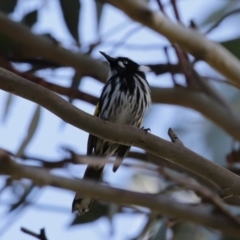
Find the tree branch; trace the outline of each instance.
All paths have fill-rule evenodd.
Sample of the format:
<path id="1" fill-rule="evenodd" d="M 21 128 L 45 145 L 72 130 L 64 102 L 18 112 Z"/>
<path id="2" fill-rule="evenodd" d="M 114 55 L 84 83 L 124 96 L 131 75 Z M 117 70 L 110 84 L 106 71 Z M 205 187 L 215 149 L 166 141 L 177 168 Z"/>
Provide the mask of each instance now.
<path id="1" fill-rule="evenodd" d="M 151 90 L 151 95 L 153 103 L 162 103 L 169 104 L 178 105 L 190 108 L 195 110 L 201 113 L 216 124 L 223 129 L 230 135 L 235 139 L 240 140 L 240 120 L 238 116 L 232 111 L 231 112 L 227 109 L 219 104 L 213 99 L 207 96 L 206 94 L 198 92 L 190 91 L 186 89 L 178 88 L 160 88 L 153 87 Z"/>
<path id="2" fill-rule="evenodd" d="M 28 29 L 20 23 L 17 23 L 10 20 L 4 14 L 0 14 L 0 31 L 4 34 L 9 37 L 11 41 L 21 47 L 15 49 L 19 54 L 22 47 L 23 49 L 21 53 L 24 57 L 37 57 L 41 56 L 49 60 L 64 66 L 68 65 L 71 66 L 85 74 L 97 77 L 103 82 L 105 82 L 107 74 L 107 66 L 85 55 L 77 54 L 65 49 L 52 44 L 52 42 L 40 36 L 35 35 Z M 237 140 L 240 140 L 240 132 L 235 129 L 239 129 L 239 121 L 236 116 L 228 117 L 229 114 L 223 114 L 225 111 L 219 106 L 216 108 L 205 107 L 207 106 L 206 101 L 210 101 L 213 105 L 214 102 L 205 98 L 201 94 L 201 100 L 193 95 L 198 93 L 183 92 L 182 90 L 169 90 L 153 88 L 152 93 L 154 102 L 158 102 L 181 105 L 192 108 L 199 111 L 218 125 L 220 126 L 227 132 Z M 83 95 L 75 90 L 70 90 L 50 84 L 47 86 L 60 94 L 64 94 L 94 103 L 97 100 L 88 95 Z M 200 102 L 204 104 L 193 104 L 191 100 L 192 98 L 196 102 Z M 176 98 L 177 94 L 183 96 L 183 98 Z M 186 30 L 191 32 L 190 36 L 192 36 L 191 30 Z M 157 97 L 155 91 L 155 89 L 157 94 L 160 93 Z M 196 45 L 197 48 L 200 45 Z M 155 101 L 155 95 L 157 100 Z M 139 8 L 137 8 L 138 12 Z M 214 113 L 218 112 L 218 114 Z"/>
<path id="3" fill-rule="evenodd" d="M 10 62 L 6 59 L 2 57 L 0 57 L 0 66 L 7 70 L 12 72 L 28 80 L 46 88 L 59 94 L 67 96 L 71 98 L 82 100 L 92 104 L 96 105 L 98 101 L 98 98 L 74 88 L 70 88 L 55 84 L 47 81 L 42 78 L 37 76 L 30 72 L 21 72 L 15 69 Z"/>
<path id="4" fill-rule="evenodd" d="M 7 153 L 1 150 L 0 153 L 0 174 L 10 175 L 16 178 L 27 178 L 33 180 L 36 185 L 43 186 L 47 185 L 82 193 L 85 197 L 93 197 L 120 204 L 125 204 L 129 205 L 133 204 L 149 208 L 152 210 L 171 217 L 182 218 L 195 223 L 201 224 L 221 230 L 223 232 L 233 236 L 239 236 L 240 232 L 239 227 L 234 226 L 230 220 L 221 215 L 210 213 L 208 209 L 204 208 L 190 206 L 174 201 L 168 197 L 164 196 L 158 196 L 133 192 L 103 185 L 98 183 L 86 180 L 75 180 L 63 177 L 51 175 L 49 172 L 42 169 L 38 169 L 25 165 L 21 165 L 13 161 L 8 157 Z"/>
<path id="5" fill-rule="evenodd" d="M 39 104 L 68 123 L 78 128 L 88 132 L 98 137 L 103 138 L 109 141 L 116 142 L 125 145 L 139 147 L 153 154 L 175 163 L 203 177 L 216 184 L 223 189 L 222 196 L 226 197 L 231 195 L 240 196 L 240 178 L 226 169 L 189 150 L 176 145 L 133 126 L 125 126 L 104 121 L 98 118 L 86 113 L 72 105 L 57 95 L 50 91 L 24 79 L 6 70 L 0 68 L 0 89 L 7 91 Z M 153 163 L 158 165 L 158 161 Z"/>
<path id="6" fill-rule="evenodd" d="M 0 31 L 8 36 L 12 42 L 21 47 L 15 49 L 18 53 L 23 48 L 21 53 L 25 58 L 27 53 L 29 57 L 37 57 L 41 56 L 49 60 L 64 66 L 68 65 L 71 66 L 85 74 L 93 75 L 94 73 L 103 83 L 106 79 L 107 73 L 107 66 L 98 61 L 91 58 L 85 55 L 77 54 L 55 45 L 50 41 L 40 36 L 36 36 L 28 29 L 20 23 L 17 23 L 10 20 L 4 14 L 0 14 Z M 238 117 L 234 116 L 229 117 L 229 113 L 225 114 L 226 111 L 220 106 L 215 107 L 216 104 L 210 99 L 208 99 L 199 93 L 195 93 L 187 92 L 181 89 L 176 90 L 152 88 L 152 96 L 153 102 L 157 102 L 181 105 L 192 108 L 200 112 L 214 122 L 237 140 L 240 140 L 240 133 L 238 130 L 240 126 Z M 58 93 L 63 94 L 93 103 L 95 103 L 96 99 L 89 95 L 75 90 L 70 90 L 64 87 L 58 87 L 57 85 L 45 83 L 40 81 L 41 84 Z M 185 29 L 190 37 L 190 41 L 194 40 L 191 36 L 197 34 L 191 30 Z M 163 18 L 163 24 L 166 18 L 156 14 L 157 18 Z M 177 34 L 184 35 L 184 33 L 180 34 L 179 31 L 173 34 L 175 38 Z M 209 42 L 202 37 L 200 39 L 204 39 L 204 43 Z M 215 106 L 210 108 L 207 102 L 208 100 L 211 106 Z M 141 10 L 138 5 L 136 12 Z M 200 44 L 196 44 L 196 48 L 199 48 Z M 126 1 L 120 1 L 124 5 Z M 170 23 L 170 25 L 176 27 L 174 24 Z M 227 58 L 223 57 L 222 60 L 226 59 L 228 62 Z M 181 25 L 179 28 L 184 29 Z M 168 31 L 171 32 L 172 28 Z"/>
<path id="7" fill-rule="evenodd" d="M 178 44 L 182 48 L 197 58 L 205 61 L 215 69 L 226 77 L 229 81 L 234 83 L 240 89 L 240 63 L 236 57 L 231 54 L 228 50 L 218 44 L 208 40 L 202 35 L 195 30 L 186 28 L 180 24 L 174 23 L 170 21 L 167 17 L 152 10 L 147 6 L 146 2 L 142 1 L 136 1 L 124 0 L 120 1 L 116 0 L 106 0 L 108 2 L 121 10 L 131 18 L 136 21 L 150 28 L 158 33 L 163 35 L 167 38 L 172 42 Z"/>
<path id="8" fill-rule="evenodd" d="M 224 108 L 218 104 L 210 97 L 209 97 L 203 93 L 199 92 L 190 91 L 189 89 L 179 88 L 161 88 L 151 87 L 152 102 L 157 103 L 162 103 L 178 105 L 187 107 L 195 110 L 201 113 L 220 127 L 237 140 L 240 140 L 240 133 L 238 130 L 240 127 L 240 120 L 236 114 L 230 109 Z M 97 104 L 98 98 L 96 97 L 78 90 L 65 87 L 46 81 L 45 80 L 30 73 L 22 73 L 14 69 L 9 62 L 5 61 L 0 57 L 0 66 L 14 73 L 48 89 L 62 95 L 67 96 L 71 98 L 82 100 L 93 104 Z"/>
<path id="9" fill-rule="evenodd" d="M 236 224 L 240 227 L 240 218 L 239 218 L 234 214 L 230 211 L 229 211 L 224 202 L 221 198 L 208 188 L 204 186 L 203 186 L 189 178 L 178 177 L 174 175 L 170 172 L 163 169 L 160 172 L 163 176 L 172 180 L 181 185 L 185 186 L 200 195 L 203 199 L 207 199 L 208 200 L 220 211 L 224 214 Z M 170 128 L 169 127 L 168 133 L 169 137 L 170 137 L 172 142 L 176 144 L 180 145 L 183 147 L 185 147 L 183 143 L 178 137 L 176 133 Z"/>
<path id="10" fill-rule="evenodd" d="M 1 12 L 0 15 L 0 30 L 1 34 L 7 36 L 9 42 L 14 44 L 13 50 L 16 55 L 25 58 L 36 58 L 42 57 L 57 64 L 64 66 L 70 66 L 76 69 L 80 73 L 84 76 L 90 76 L 101 79 L 105 81 L 107 77 L 108 71 L 107 65 L 98 60 L 94 59 L 87 55 L 72 52 L 62 47 L 52 43 L 52 41 L 42 36 L 38 36 L 32 33 L 27 27 L 20 23 L 10 20 L 5 14 Z"/>

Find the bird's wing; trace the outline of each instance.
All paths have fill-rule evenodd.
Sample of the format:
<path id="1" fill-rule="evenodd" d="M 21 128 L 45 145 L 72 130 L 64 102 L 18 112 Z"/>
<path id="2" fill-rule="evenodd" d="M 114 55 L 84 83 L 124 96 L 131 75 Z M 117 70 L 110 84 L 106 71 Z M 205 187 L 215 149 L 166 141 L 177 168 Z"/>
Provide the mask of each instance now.
<path id="1" fill-rule="evenodd" d="M 117 152 L 116 160 L 115 160 L 113 168 L 113 172 L 116 172 L 124 159 L 126 157 L 130 150 L 131 146 L 121 145 L 120 145 Z M 142 123 L 143 118 L 141 118 L 137 126 L 138 127 L 140 127 Z"/>
<path id="2" fill-rule="evenodd" d="M 87 155 L 92 155 L 94 146 L 95 146 L 95 143 L 97 138 L 91 134 L 89 134 L 87 146 Z M 100 110 L 99 107 L 99 103 L 97 103 L 94 113 L 95 114 L 93 115 L 98 117 L 99 115 Z"/>

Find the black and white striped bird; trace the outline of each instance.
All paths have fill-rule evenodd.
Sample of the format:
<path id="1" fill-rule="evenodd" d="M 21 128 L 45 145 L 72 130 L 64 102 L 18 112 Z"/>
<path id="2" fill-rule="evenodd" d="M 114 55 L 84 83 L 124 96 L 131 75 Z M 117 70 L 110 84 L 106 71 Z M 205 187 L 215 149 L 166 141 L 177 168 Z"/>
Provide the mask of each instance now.
<path id="1" fill-rule="evenodd" d="M 150 89 L 144 72 L 150 71 L 149 67 L 137 64 L 129 58 L 123 57 L 114 58 L 109 56 L 103 52 L 99 52 L 108 60 L 110 67 L 109 79 L 103 89 L 98 103 L 95 110 L 94 115 L 104 120 L 120 124 L 138 126 L 136 127 L 141 127 L 143 117 L 151 102 Z M 114 173 L 118 168 L 120 163 L 126 156 L 130 150 L 130 146 L 121 145 L 104 140 L 89 134 L 87 150 L 87 155 L 107 158 L 111 156 L 115 155 L 118 163 L 114 164 L 113 169 Z M 77 193 L 72 204 L 72 212 L 77 211 L 80 216 L 89 210 L 93 201 L 93 198 L 87 198 Z M 103 173 L 104 166 L 100 167 L 95 167 L 89 165 L 85 171 L 84 178 L 93 180 L 100 181 Z"/>

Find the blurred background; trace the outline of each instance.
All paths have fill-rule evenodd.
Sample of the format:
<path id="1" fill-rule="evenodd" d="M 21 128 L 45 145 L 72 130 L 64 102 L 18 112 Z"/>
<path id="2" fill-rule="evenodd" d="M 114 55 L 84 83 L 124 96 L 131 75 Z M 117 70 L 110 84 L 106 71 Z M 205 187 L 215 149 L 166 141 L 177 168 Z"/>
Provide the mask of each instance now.
<path id="1" fill-rule="evenodd" d="M 157 66 L 173 65 L 179 63 L 175 52 L 167 39 L 131 20 L 123 13 L 109 4 L 92 0 L 0 0 L 0 9 L 8 18 L 26 25 L 34 33 L 50 39 L 54 44 L 74 52 L 87 54 L 101 61 L 105 61 L 98 51 L 103 51 L 112 56 L 126 56 L 141 64 Z M 32 239 L 34 238 L 21 232 L 19 228 L 24 227 L 38 233 L 41 228 L 45 228 L 48 239 L 89 239 L 93 240 L 108 239 L 116 240 L 131 239 L 150 239 L 150 237 L 140 237 L 150 217 L 143 208 L 130 208 L 100 202 L 96 202 L 90 212 L 79 218 L 70 212 L 74 192 L 48 187 L 40 188 L 28 180 L 15 181 L 2 176 L 0 180 L 0 240 L 20 239 Z M 48 111 L 29 101 L 0 90 L 0 148 L 7 150 L 19 157 L 17 161 L 41 167 L 41 161 L 58 161 L 68 156 L 68 152 L 64 151 L 64 146 L 79 154 L 85 154 L 88 134 L 66 123 Z M 173 128 L 184 143 L 186 147 L 223 166 L 227 166 L 227 156 L 236 144 L 229 135 L 198 112 L 181 106 L 153 103 L 144 120 L 144 126 L 150 128 L 153 134 L 169 140 L 167 132 L 169 127 Z M 240 21 L 240 1 L 220 0 L 176 0 L 178 11 L 184 26 L 193 26 L 210 39 L 223 45 L 240 59 L 240 31 L 238 22 Z M 69 88 L 78 89 L 94 97 L 99 97 L 103 83 L 93 78 L 79 75 L 73 68 L 59 66 L 40 59 L 22 59 L 14 53 L 13 48 L 5 35 L 0 32 L 0 67 L 7 66 L 22 76 L 31 78 L 38 77 L 44 81 Z M 104 172 L 104 181 L 113 186 L 148 193 L 157 193 L 167 185 L 164 179 L 155 177 L 146 171 L 122 165 L 116 173 L 112 173 L 112 166 L 108 165 Z M 158 230 L 161 225 L 163 234 L 154 239 L 226 239 L 217 232 L 189 223 L 178 223 L 167 229 L 164 218 L 159 218 L 154 225 Z M 240 113 L 240 96 L 236 88 L 226 83 L 223 78 L 203 62 L 197 62 L 194 67 L 205 80 L 225 97 L 236 113 Z M 161 74 L 149 73 L 147 78 L 151 86 L 163 88 L 174 87 L 172 74 L 167 70 Z M 52 173 L 67 177 L 82 178 L 86 165 L 66 164 L 63 168 L 52 168 Z M 91 114 L 95 111 L 92 102 L 62 96 L 77 107 Z M 185 190 L 184 194 L 173 193 L 173 197 L 182 201 L 199 202 L 198 196 Z M 161 0 L 166 13 L 175 23 L 176 19 L 171 1 Z M 183 74 L 174 74 L 178 86 L 186 87 L 186 80 Z M 158 1 L 149 0 L 150 8 L 160 11 Z M 127 158 L 124 162 L 135 163 L 136 159 Z M 136 148 L 131 149 L 135 152 L 144 152 Z"/>

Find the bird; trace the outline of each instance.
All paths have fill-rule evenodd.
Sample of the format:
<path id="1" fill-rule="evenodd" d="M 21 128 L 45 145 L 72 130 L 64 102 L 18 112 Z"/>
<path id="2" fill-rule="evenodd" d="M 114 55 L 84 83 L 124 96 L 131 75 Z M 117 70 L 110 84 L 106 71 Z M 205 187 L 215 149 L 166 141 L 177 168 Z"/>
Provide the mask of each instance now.
<path id="1" fill-rule="evenodd" d="M 126 57 L 111 57 L 104 52 L 99 51 L 105 58 L 109 64 L 110 70 L 108 80 L 103 88 L 97 105 L 95 109 L 94 116 L 98 117 L 102 120 L 124 125 L 132 125 L 140 128 L 142 123 L 143 118 L 151 102 L 150 88 L 145 73 L 151 71 L 149 67 L 141 65 Z M 130 149 L 130 146 L 123 145 L 111 142 L 89 134 L 87 146 L 87 156 L 110 158 L 108 157 L 117 156 L 113 167 L 113 171 L 116 172 L 121 163 L 128 153 Z M 89 197 L 83 197 L 80 193 L 76 193 L 75 197 L 72 203 L 72 212 L 77 211 L 78 215 L 81 216 L 90 209 L 94 199 Z M 88 165 L 82 178 L 95 181 L 101 181 L 104 168 L 104 166 L 98 166 Z"/>

